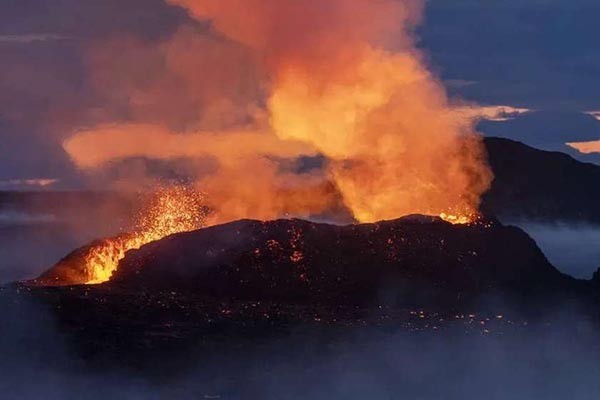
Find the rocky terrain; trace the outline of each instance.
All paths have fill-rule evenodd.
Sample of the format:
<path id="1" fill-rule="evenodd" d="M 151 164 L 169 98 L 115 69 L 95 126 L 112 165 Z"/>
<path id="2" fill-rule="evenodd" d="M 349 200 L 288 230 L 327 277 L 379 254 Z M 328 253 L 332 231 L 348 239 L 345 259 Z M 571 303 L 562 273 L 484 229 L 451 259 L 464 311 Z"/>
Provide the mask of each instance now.
<path id="1" fill-rule="evenodd" d="M 80 353 L 93 358 L 111 357 L 135 363 L 154 357 L 185 353 L 190 347 L 213 348 L 220 343 L 239 343 L 272 336 L 298 327 L 331 333 L 353 327 L 401 330 L 408 332 L 437 331 L 500 335 L 550 321 L 553 313 L 566 306 L 575 307 L 594 321 L 598 320 L 597 295 L 600 291 L 596 282 L 575 280 L 557 271 L 547 260 L 531 238 L 518 228 L 506 226 L 492 219 L 469 225 L 453 225 L 434 217 L 410 216 L 396 220 L 370 224 L 339 226 L 296 220 L 258 221 L 244 220 L 171 236 L 128 253 L 109 282 L 98 285 L 44 287 L 21 284 L 4 288 L 1 296 L 17 303 L 31 299 L 50 307 Z M 72 253 L 69 265 L 75 267 L 79 250 Z"/>

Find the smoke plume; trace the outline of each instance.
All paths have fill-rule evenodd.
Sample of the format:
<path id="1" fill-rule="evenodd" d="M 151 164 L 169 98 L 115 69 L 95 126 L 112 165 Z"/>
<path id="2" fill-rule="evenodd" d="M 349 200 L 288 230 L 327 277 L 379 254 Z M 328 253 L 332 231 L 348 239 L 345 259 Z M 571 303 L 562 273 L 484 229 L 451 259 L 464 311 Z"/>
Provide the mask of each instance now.
<path id="1" fill-rule="evenodd" d="M 421 20 L 423 2 L 408 0 L 332 0 L 325 2 L 290 0 L 166 0 L 170 4 L 184 8 L 198 25 L 185 26 L 158 46 L 124 38 L 99 45 L 88 57 L 93 79 L 108 104 L 106 112 L 120 117 L 76 132 L 63 146 L 79 167 L 92 171 L 126 157 L 173 158 L 205 158 L 213 160 L 215 167 L 197 177 L 197 186 L 206 194 L 220 221 L 245 217 L 271 218 L 287 214 L 303 216 L 330 211 L 340 200 L 361 223 L 416 213 L 467 216 L 477 212 L 480 195 L 488 188 L 491 178 L 480 141 L 473 129 L 473 120 L 454 109 L 442 85 L 428 70 L 411 32 Z M 288 162 L 303 156 L 321 157 L 327 161 L 317 171 L 289 171 Z"/>

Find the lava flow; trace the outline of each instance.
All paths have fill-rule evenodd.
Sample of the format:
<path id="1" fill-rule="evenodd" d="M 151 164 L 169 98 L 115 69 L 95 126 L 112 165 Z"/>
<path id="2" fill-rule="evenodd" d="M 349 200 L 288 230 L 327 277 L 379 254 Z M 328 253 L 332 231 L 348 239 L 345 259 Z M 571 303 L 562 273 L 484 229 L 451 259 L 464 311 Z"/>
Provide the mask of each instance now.
<path id="1" fill-rule="evenodd" d="M 438 216 L 445 221 L 457 225 L 468 224 L 473 223 L 480 219 L 480 215 L 478 213 L 452 214 L 442 213 Z"/>

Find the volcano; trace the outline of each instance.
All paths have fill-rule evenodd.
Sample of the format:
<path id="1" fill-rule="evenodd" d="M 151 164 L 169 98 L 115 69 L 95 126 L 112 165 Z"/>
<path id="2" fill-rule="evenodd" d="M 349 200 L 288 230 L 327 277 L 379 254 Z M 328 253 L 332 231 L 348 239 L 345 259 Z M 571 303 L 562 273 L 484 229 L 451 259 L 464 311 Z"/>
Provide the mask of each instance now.
<path id="1" fill-rule="evenodd" d="M 368 224 L 340 226 L 294 219 L 269 221 L 243 220 L 170 236 L 126 253 L 107 285 L 139 291 L 156 290 L 185 290 L 216 298 L 279 301 L 354 303 L 371 303 L 386 300 L 413 302 L 437 295 L 467 297 L 492 290 L 529 292 L 554 291 L 558 288 L 572 289 L 580 287 L 582 283 L 562 274 L 551 265 L 532 239 L 519 228 L 506 226 L 492 219 L 466 225 L 452 224 L 435 217 L 413 215 L 390 221 Z M 72 253 L 34 282 L 39 285 L 68 285 L 70 277 L 81 274 L 82 259 L 96 242 Z"/>
<path id="2" fill-rule="evenodd" d="M 52 307 L 65 333 L 69 331 L 77 348 L 87 357 L 109 357 L 120 364 L 125 358 L 139 367 L 155 364 L 145 361 L 148 357 L 163 362 L 167 353 L 179 361 L 191 346 L 205 354 L 209 349 L 236 346 L 248 340 L 259 340 L 294 327 L 338 332 L 351 326 L 416 331 L 457 329 L 457 333 L 500 334 L 547 322 L 544 318 L 567 304 L 575 304 L 593 320 L 598 320 L 599 275 L 592 281 L 577 280 L 561 273 L 551 265 L 531 238 L 519 228 L 503 225 L 495 219 L 483 219 L 468 225 L 452 224 L 436 217 L 413 215 L 390 221 L 342 226 L 293 219 L 268 221 L 243 220 L 172 235 L 127 252 L 108 282 L 99 284 L 70 286 L 68 278 L 79 275 L 91 245 L 76 250 L 36 280 L 17 286 L 18 297 L 34 298 Z"/>

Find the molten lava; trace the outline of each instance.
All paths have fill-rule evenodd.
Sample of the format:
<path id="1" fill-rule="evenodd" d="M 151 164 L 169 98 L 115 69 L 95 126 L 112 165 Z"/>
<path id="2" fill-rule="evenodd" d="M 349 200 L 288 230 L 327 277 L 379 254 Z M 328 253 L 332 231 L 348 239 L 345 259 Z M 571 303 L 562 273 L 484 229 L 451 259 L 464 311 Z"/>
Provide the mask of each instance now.
<path id="1" fill-rule="evenodd" d="M 153 197 L 138 218 L 137 227 L 134 232 L 101 241 L 96 245 L 91 247 L 84 259 L 84 268 L 88 277 L 87 284 L 96 284 L 108 281 L 127 251 L 139 248 L 143 245 L 163 238 L 172 234 L 198 229 L 202 227 L 206 211 L 202 204 L 202 195 L 186 187 L 172 187 L 159 190 Z"/>
<path id="2" fill-rule="evenodd" d="M 479 214 L 475 213 L 456 214 L 456 215 L 452 214 L 442 213 L 438 216 L 445 221 L 456 225 L 463 224 L 468 224 L 476 222 L 480 218 Z"/>

